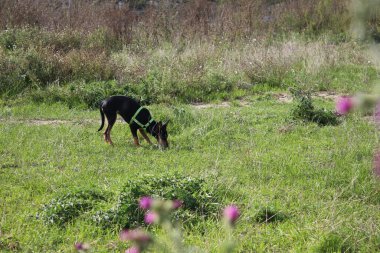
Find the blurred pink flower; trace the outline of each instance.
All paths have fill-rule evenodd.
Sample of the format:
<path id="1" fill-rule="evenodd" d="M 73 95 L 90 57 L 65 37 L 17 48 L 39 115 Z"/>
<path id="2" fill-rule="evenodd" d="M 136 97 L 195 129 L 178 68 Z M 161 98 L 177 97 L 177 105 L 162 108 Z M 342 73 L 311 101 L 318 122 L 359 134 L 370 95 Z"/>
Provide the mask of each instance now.
<path id="1" fill-rule="evenodd" d="M 128 230 L 127 229 L 121 231 L 119 236 L 120 240 L 125 241 L 133 241 L 139 243 L 146 243 L 150 242 L 152 238 L 151 238 L 149 234 L 148 234 L 144 231 L 140 229 Z"/>
<path id="2" fill-rule="evenodd" d="M 138 247 L 132 247 L 128 249 L 124 252 L 127 253 L 140 253 L 140 251 Z"/>
<path id="3" fill-rule="evenodd" d="M 373 163 L 373 171 L 376 176 L 380 178 L 380 152 L 378 151 L 377 150 L 374 156 Z"/>
<path id="4" fill-rule="evenodd" d="M 378 102 L 375 108 L 374 116 L 376 124 L 380 127 L 380 102 Z"/>
<path id="5" fill-rule="evenodd" d="M 181 200 L 175 199 L 177 200 L 173 200 L 173 209 L 177 209 L 181 207 L 183 203 Z"/>
<path id="6" fill-rule="evenodd" d="M 232 224 L 234 224 L 239 217 L 240 215 L 239 209 L 234 205 L 230 205 L 226 207 L 225 206 L 224 212 L 224 216 L 226 220 Z"/>
<path id="7" fill-rule="evenodd" d="M 154 212 L 150 212 L 146 213 L 144 220 L 147 224 L 152 224 L 158 220 L 158 214 Z"/>
<path id="8" fill-rule="evenodd" d="M 150 208 L 152 204 L 153 200 L 152 198 L 148 196 L 143 196 L 145 197 L 141 197 L 139 201 L 139 205 L 141 209 L 145 209 L 145 210 Z"/>
<path id="9" fill-rule="evenodd" d="M 86 251 L 90 249 L 90 245 L 86 243 L 83 243 L 79 242 L 74 245 L 74 246 L 77 251 Z"/>
<path id="10" fill-rule="evenodd" d="M 336 102 L 336 112 L 341 115 L 344 115 L 348 113 L 352 110 L 354 104 L 353 101 L 352 97 L 346 96 L 341 96 L 343 97 L 339 97 Z"/>

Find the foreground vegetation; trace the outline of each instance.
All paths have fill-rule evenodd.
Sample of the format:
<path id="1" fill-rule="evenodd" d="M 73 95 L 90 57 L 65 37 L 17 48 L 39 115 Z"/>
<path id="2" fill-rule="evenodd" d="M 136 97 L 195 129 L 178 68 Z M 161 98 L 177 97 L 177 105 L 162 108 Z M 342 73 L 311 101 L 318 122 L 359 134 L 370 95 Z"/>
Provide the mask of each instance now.
<path id="1" fill-rule="evenodd" d="M 97 111 L 70 109 L 63 104 L 27 104 L 1 107 L 0 137 L 1 153 L 0 201 L 1 211 L 0 226 L 1 230 L 0 245 L 2 251 L 26 251 L 67 252 L 72 250 L 75 242 L 88 242 L 95 252 L 118 251 L 128 247 L 118 240 L 118 225 L 105 229 L 90 218 L 98 211 L 111 208 L 129 180 L 137 182 L 142 178 L 159 178 L 179 174 L 184 177 L 203 178 L 206 183 L 205 188 L 213 191 L 218 198 L 214 203 L 221 208 L 224 204 L 235 203 L 241 208 L 242 215 L 234 234 L 240 251 L 308 251 L 327 252 L 347 250 L 369 252 L 376 251 L 380 245 L 378 208 L 380 196 L 378 184 L 370 171 L 374 147 L 376 143 L 375 127 L 358 114 L 347 116 L 340 125 L 321 127 L 314 123 L 302 123 L 291 119 L 292 104 L 280 102 L 270 95 L 249 97 L 244 104 L 234 103 L 228 107 L 199 108 L 187 105 L 159 106 L 150 106 L 156 118 L 170 117 L 170 149 L 163 152 L 144 143 L 142 148 L 133 147 L 129 129 L 118 122 L 113 131 L 114 148 L 105 144 L 100 133 L 95 132 L 99 124 L 99 116 Z M 96 191 L 106 198 L 89 210 L 81 209 L 63 226 L 56 224 L 49 225 L 35 216 L 42 213 L 43 206 L 58 198 L 79 191 Z M 217 253 L 224 236 L 220 229 L 218 210 L 215 215 L 204 218 L 196 215 L 192 223 L 184 225 L 186 244 Z M 332 102 L 317 100 L 318 107 L 332 108 Z M 164 240 L 162 233 L 153 226 L 149 228 L 157 235 L 156 240 Z M 267 220 L 261 216 L 271 212 L 279 219 Z"/>

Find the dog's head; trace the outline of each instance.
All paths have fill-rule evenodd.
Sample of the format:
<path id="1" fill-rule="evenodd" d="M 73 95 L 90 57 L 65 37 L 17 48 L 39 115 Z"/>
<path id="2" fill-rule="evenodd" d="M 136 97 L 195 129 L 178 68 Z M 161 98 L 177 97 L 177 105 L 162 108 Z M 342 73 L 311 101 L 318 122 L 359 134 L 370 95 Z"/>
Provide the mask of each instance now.
<path id="1" fill-rule="evenodd" d="M 164 148 L 164 149 L 169 147 L 169 144 L 167 139 L 168 137 L 167 129 L 167 125 L 169 122 L 170 121 L 165 121 L 167 122 L 163 123 L 160 121 L 156 124 L 155 129 L 156 127 L 155 131 L 157 134 L 156 138 L 160 147 Z"/>

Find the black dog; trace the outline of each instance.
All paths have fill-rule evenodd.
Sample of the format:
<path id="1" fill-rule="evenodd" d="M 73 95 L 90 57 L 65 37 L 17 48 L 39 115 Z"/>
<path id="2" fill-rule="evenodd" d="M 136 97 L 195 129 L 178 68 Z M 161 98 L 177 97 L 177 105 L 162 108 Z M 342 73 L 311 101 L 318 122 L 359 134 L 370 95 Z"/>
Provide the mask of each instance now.
<path id="1" fill-rule="evenodd" d="M 139 147 L 139 142 L 137 132 L 138 129 L 141 134 L 149 144 L 152 144 L 149 138 L 144 131 L 148 132 L 157 139 L 158 143 L 161 147 L 165 148 L 169 147 L 167 139 L 168 135 L 166 129 L 168 122 L 162 123 L 161 121 L 157 122 L 153 119 L 148 109 L 142 106 L 134 99 L 124 96 L 113 96 L 106 99 L 101 102 L 100 109 L 102 123 L 98 131 L 102 130 L 104 123 L 104 115 L 107 117 L 108 125 L 104 133 L 104 138 L 107 143 L 112 144 L 110 133 L 118 114 L 127 122 L 128 122 L 133 136 L 135 145 Z"/>

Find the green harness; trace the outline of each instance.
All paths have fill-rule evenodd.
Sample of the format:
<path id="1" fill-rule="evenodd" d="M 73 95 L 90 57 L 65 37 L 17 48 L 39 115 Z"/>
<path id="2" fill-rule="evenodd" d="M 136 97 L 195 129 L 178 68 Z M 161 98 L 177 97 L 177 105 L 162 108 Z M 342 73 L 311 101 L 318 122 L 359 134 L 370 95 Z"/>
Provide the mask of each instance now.
<path id="1" fill-rule="evenodd" d="M 144 109 L 144 107 L 140 107 L 133 116 L 129 124 L 132 124 L 134 122 L 138 125 L 145 130 L 146 130 L 146 128 L 155 120 L 152 118 L 145 124 L 143 124 L 136 119 L 136 118 L 142 109 Z"/>

